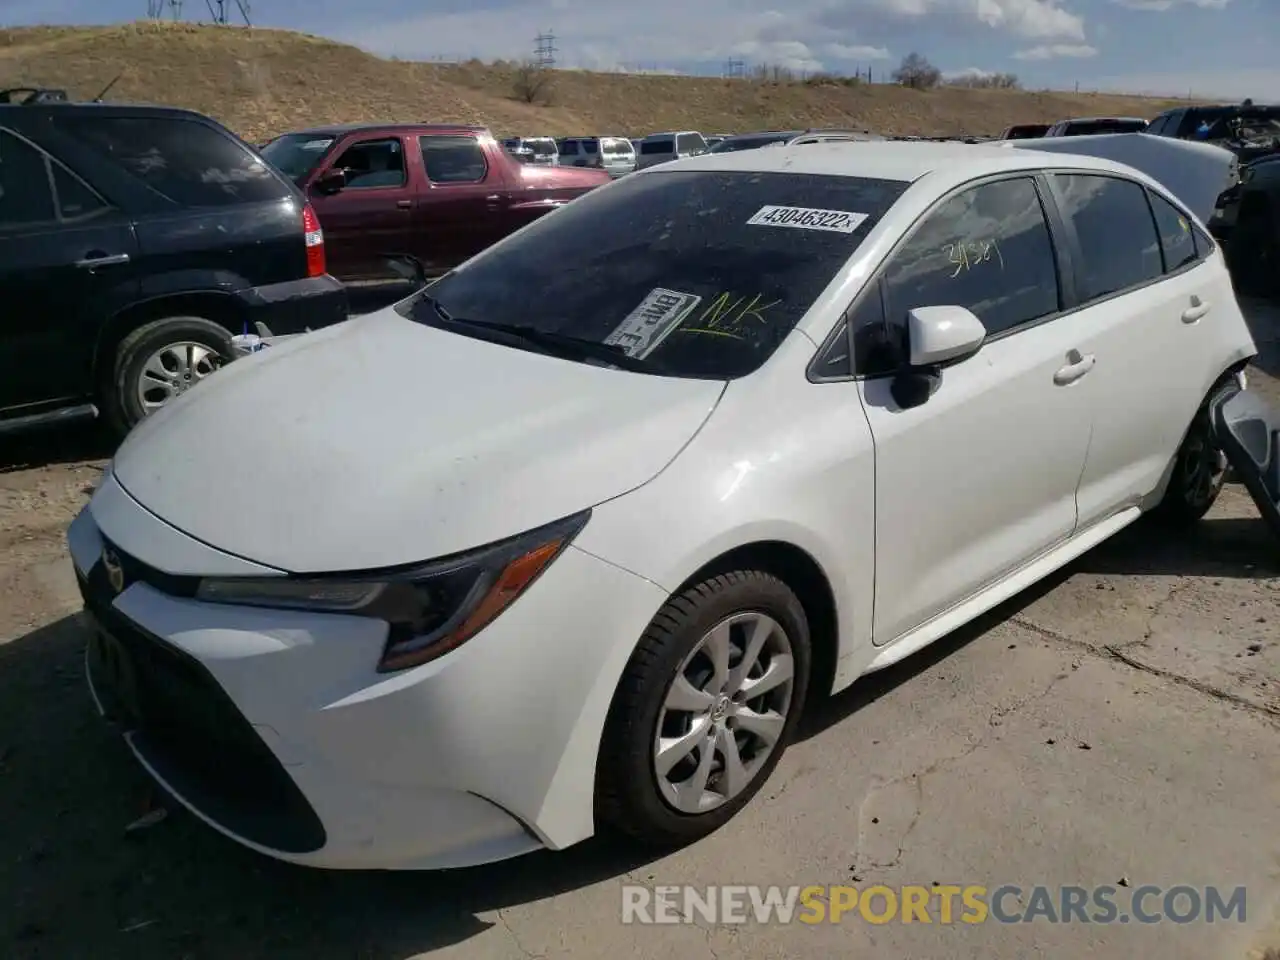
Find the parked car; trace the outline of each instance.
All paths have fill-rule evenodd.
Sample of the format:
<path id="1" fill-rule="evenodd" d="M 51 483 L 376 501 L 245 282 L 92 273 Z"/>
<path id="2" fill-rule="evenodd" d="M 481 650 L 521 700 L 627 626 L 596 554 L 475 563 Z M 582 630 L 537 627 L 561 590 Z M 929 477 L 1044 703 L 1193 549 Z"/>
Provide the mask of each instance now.
<path id="1" fill-rule="evenodd" d="M 1155 118 L 1146 132 L 1154 135 L 1196 140 L 1214 144 L 1231 150 L 1243 164 L 1280 152 L 1280 105 L 1256 104 L 1247 99 L 1243 104 L 1186 107 L 1168 111 Z"/>
<path id="2" fill-rule="evenodd" d="M 548 165 L 553 166 L 559 164 L 559 157 L 556 142 L 552 137 L 534 137 L 526 138 L 516 137 L 504 140 L 503 145 L 509 153 L 521 162 L 539 165 Z"/>
<path id="3" fill-rule="evenodd" d="M 730 136 L 729 134 L 721 134 L 717 135 L 707 135 L 704 139 L 709 150 L 717 145 L 722 142 Z"/>
<path id="4" fill-rule="evenodd" d="M 1094 118 L 1082 118 L 1062 121 L 1052 126 L 1044 133 L 1043 137 L 1066 137 L 1145 132 L 1149 122 L 1140 118 L 1096 117 Z"/>
<path id="5" fill-rule="evenodd" d="M 1228 259 L 1240 293 L 1263 296 L 1280 295 L 1280 152 L 1253 161 L 1241 168 L 1239 184 L 1224 192 L 1210 224 L 1218 234 L 1226 238 Z"/>
<path id="6" fill-rule="evenodd" d="M 994 139 L 1005 140 L 1031 139 L 1045 136 L 1050 128 L 1049 124 L 1020 124 L 1007 127 L 1001 135 Z"/>
<path id="7" fill-rule="evenodd" d="M 512 158 L 484 127 L 458 125 L 394 124 L 321 127 L 280 137 L 263 151 L 265 157 L 294 179 L 310 199 L 327 234 L 330 269 L 344 280 L 387 276 L 384 256 L 389 253 L 414 255 L 433 273 L 452 268 L 520 227 L 611 179 L 605 171 L 522 164 Z"/>
<path id="8" fill-rule="evenodd" d="M 1069 562 L 1147 513 L 1187 525 L 1208 511 L 1223 484 L 1223 460 L 1207 440 L 1207 408 L 1256 352 L 1217 247 L 1194 216 L 1153 179 L 1124 165 L 1084 156 L 970 145 L 881 143 L 707 156 L 635 173 L 494 246 L 395 307 L 252 355 L 132 433 L 67 539 L 95 633 L 87 659 L 92 693 L 154 778 L 226 835 L 272 857 L 321 867 L 447 868 L 571 845 L 606 827 L 658 845 L 692 841 L 730 820 L 771 777 L 807 702 L 899 661 Z"/>
<path id="9" fill-rule="evenodd" d="M 614 179 L 636 170 L 636 154 L 629 139 L 618 137 L 578 137 L 560 139 L 557 143 L 561 166 L 595 167 L 606 170 Z"/>
<path id="10" fill-rule="evenodd" d="M 0 301 L 5 304 L 0 330 L 0 434 L 63 420 L 104 416 L 119 434 L 198 383 L 233 356 L 229 338 L 260 321 L 281 335 L 319 327 L 347 318 L 346 289 L 326 272 L 325 241 L 314 210 L 294 184 L 279 175 L 250 147 L 213 120 L 187 110 L 28 97 L 0 102 Z"/>
<path id="11" fill-rule="evenodd" d="M 637 170 L 674 160 L 705 154 L 708 149 L 705 140 L 700 133 L 692 131 L 682 131 L 653 134 L 644 138 L 637 151 Z"/>
<path id="12" fill-rule="evenodd" d="M 883 137 L 865 132 L 835 129 L 810 129 L 808 130 L 769 131 L 736 135 L 727 138 L 708 152 L 715 153 L 727 153 L 770 146 L 786 146 L 827 142 L 860 141 L 881 141 Z"/>

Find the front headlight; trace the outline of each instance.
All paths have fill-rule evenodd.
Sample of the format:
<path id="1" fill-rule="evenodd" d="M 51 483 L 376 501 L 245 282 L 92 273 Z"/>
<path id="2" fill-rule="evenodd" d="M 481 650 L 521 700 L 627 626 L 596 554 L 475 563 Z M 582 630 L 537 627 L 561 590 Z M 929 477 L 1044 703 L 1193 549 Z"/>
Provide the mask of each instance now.
<path id="1" fill-rule="evenodd" d="M 524 592 L 574 538 L 590 517 L 590 510 L 498 543 L 414 567 L 349 574 L 251 578 L 218 578 L 201 580 L 195 598 L 212 603 L 348 614 L 385 620 L 390 626 L 386 647 L 377 668 L 381 672 L 397 671 L 424 664 L 456 648 L 488 625 Z"/>

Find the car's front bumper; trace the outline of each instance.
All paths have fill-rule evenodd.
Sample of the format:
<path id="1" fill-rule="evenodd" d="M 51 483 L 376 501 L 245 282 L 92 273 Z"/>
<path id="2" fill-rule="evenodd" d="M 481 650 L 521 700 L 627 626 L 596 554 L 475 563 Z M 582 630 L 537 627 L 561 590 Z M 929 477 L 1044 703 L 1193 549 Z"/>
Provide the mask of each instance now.
<path id="1" fill-rule="evenodd" d="M 604 716 L 632 645 L 665 597 L 659 587 L 570 546 L 510 609 L 463 647 L 423 667 L 392 674 L 375 672 L 387 631 L 384 623 L 364 618 L 214 605 L 181 596 L 183 534 L 134 506 L 153 540 L 161 523 L 173 543 L 154 554 L 168 558 L 174 575 L 138 565 L 123 546 L 138 544 L 120 524 L 126 494 L 117 486 L 97 495 L 111 501 L 99 513 L 107 523 L 100 529 L 91 504 L 74 522 L 67 537 L 95 636 L 87 657 L 89 681 L 100 710 L 121 723 L 130 747 L 153 776 L 203 820 L 246 846 L 281 859 L 328 868 L 426 869 L 472 865 L 577 842 L 592 833 L 594 770 Z M 115 592 L 101 561 L 109 545 L 137 579 Z"/>
<path id="2" fill-rule="evenodd" d="M 321 276 L 239 290 L 236 295 L 250 324 L 262 322 L 276 335 L 303 333 L 306 329 L 316 330 L 348 319 L 350 312 L 347 288 L 334 277 L 327 274 Z"/>

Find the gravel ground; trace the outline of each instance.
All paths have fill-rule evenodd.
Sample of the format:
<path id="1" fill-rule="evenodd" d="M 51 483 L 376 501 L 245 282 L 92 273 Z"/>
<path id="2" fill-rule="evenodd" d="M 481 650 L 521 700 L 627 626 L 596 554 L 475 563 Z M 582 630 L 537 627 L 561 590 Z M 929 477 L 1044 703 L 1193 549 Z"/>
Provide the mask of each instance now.
<path id="1" fill-rule="evenodd" d="M 83 629 L 62 533 L 95 484 L 109 452 L 90 430 L 30 439 L 0 454 L 0 785 L 6 828 L 0 832 L 0 956 L 19 958 L 343 958 L 652 957 L 660 952 L 718 959 L 871 955 L 962 958 L 1053 956 L 1247 958 L 1280 944 L 1280 629 L 1280 552 L 1240 487 L 1232 485 L 1194 535 L 1175 540 L 1140 523 L 1082 558 L 1062 574 L 899 667 L 869 679 L 817 710 L 763 795 L 729 827 L 698 845 L 651 863 L 597 841 L 566 852 L 446 875 L 334 874 L 290 868 L 245 852 L 179 812 L 143 831 L 125 829 L 151 807 L 151 791 L 123 745 L 95 716 L 81 677 Z M 1249 915 L 1244 925 L 1032 927 L 844 924 L 818 927 L 626 927 L 619 922 L 621 883 L 1114 883 L 1249 885 Z M 1280 401 L 1280 310 L 1249 305 L 1262 356 L 1251 374 L 1253 387 Z"/>

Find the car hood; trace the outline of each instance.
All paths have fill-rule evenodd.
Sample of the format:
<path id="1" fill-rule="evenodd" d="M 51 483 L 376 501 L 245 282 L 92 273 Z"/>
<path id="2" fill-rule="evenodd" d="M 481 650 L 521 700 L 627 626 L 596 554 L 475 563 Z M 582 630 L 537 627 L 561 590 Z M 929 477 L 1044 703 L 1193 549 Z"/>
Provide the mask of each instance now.
<path id="1" fill-rule="evenodd" d="M 389 309 L 295 338 L 233 363 L 133 429 L 111 465 L 116 480 L 141 505 L 173 526 L 220 550 L 292 573 L 357 570 L 419 562 L 480 546 L 577 512 L 641 486 L 664 469 L 699 430 L 724 392 L 722 382 L 650 376 L 558 359 L 422 326 Z"/>

